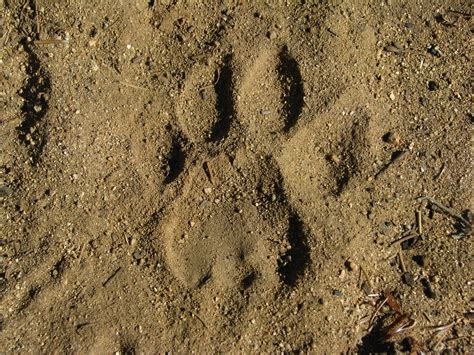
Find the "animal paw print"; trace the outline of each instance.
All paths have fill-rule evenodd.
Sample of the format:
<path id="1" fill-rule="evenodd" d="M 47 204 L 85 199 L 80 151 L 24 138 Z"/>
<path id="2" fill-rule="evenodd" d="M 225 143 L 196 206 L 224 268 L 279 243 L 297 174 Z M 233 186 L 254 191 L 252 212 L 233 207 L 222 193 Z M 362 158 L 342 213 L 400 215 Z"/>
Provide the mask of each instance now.
<path id="1" fill-rule="evenodd" d="M 289 137 L 303 109 L 304 90 L 297 62 L 292 58 L 287 47 L 264 50 L 246 66 L 239 64 L 248 62 L 234 55 L 226 56 L 217 70 L 211 65 L 197 64 L 189 74 L 176 109 L 176 115 L 180 133 L 189 144 L 180 147 L 170 161 L 178 162 L 179 167 L 172 168 L 165 179 L 170 186 L 175 185 L 177 196 L 165 213 L 160 225 L 160 245 L 164 245 L 164 252 L 169 270 L 182 284 L 191 289 L 201 288 L 211 282 L 214 288 L 244 290 L 254 286 L 277 287 L 282 283 L 290 287 L 296 286 L 311 262 L 308 244 L 308 230 L 285 194 L 283 177 L 274 155 Z"/>

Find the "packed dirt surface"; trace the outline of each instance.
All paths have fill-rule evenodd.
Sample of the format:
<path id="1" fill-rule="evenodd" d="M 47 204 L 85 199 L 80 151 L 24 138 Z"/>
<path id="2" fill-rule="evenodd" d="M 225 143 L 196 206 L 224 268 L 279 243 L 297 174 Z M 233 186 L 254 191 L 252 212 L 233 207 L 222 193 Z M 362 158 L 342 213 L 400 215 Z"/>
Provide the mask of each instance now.
<path id="1" fill-rule="evenodd" d="M 472 0 L 393 0 L 263 1 L 1 0 L 0 224 L 0 339 L 4 353 L 118 353 L 191 352 L 336 352 L 472 350 L 472 184 L 472 38 L 474 31 Z"/>

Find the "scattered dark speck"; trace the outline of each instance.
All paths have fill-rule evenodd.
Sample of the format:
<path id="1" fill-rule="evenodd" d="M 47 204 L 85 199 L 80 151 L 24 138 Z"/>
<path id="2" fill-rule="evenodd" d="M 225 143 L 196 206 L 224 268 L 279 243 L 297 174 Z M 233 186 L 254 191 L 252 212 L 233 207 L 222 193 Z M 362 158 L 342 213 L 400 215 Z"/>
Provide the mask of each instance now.
<path id="1" fill-rule="evenodd" d="M 424 278 L 420 280 L 423 286 L 424 292 L 427 297 L 431 299 L 435 299 L 436 298 L 436 294 L 431 284 L 428 279 Z"/>
<path id="2" fill-rule="evenodd" d="M 425 262 L 425 257 L 422 255 L 416 255 L 412 258 L 417 264 L 421 267 L 425 267 L 426 261 Z"/>
<path id="3" fill-rule="evenodd" d="M 428 53 L 436 57 L 441 57 L 442 55 L 442 53 L 437 45 L 431 44 L 428 48 Z"/>
<path id="4" fill-rule="evenodd" d="M 341 295 L 343 294 L 342 291 L 338 290 L 337 290 L 336 289 L 332 291 L 332 294 L 337 297 L 343 296 Z"/>
<path id="5" fill-rule="evenodd" d="M 428 82 L 428 88 L 430 91 L 434 91 L 439 89 L 439 86 L 437 82 L 435 81 L 431 80 L 429 81 Z"/>
<path id="6" fill-rule="evenodd" d="M 412 248 L 418 240 L 419 238 L 415 236 L 413 238 L 406 240 L 405 241 L 401 243 L 401 246 L 402 250 L 407 250 Z"/>

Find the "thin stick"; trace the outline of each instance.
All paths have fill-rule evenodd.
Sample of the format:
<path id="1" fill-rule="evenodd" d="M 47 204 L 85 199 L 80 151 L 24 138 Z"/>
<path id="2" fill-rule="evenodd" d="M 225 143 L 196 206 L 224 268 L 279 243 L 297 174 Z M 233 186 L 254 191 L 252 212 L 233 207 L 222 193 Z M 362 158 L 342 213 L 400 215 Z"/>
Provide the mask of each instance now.
<path id="1" fill-rule="evenodd" d="M 447 330 L 452 327 L 460 321 L 458 320 L 456 320 L 444 325 L 439 326 L 431 327 L 430 328 L 432 332 L 439 332 Z"/>
<path id="2" fill-rule="evenodd" d="M 379 305 L 375 310 L 372 316 L 369 321 L 369 329 L 372 324 L 375 318 L 379 312 L 380 310 L 384 305 L 387 301 L 387 298 L 384 298 L 383 301 L 381 301 Z"/>
<path id="3" fill-rule="evenodd" d="M 182 309 L 186 311 L 191 314 L 191 316 L 196 318 L 201 322 L 205 329 L 206 328 L 207 330 L 207 326 L 206 324 L 199 315 L 198 315 L 187 309 L 183 307 Z"/>
<path id="4" fill-rule="evenodd" d="M 444 172 L 446 167 L 446 166 L 443 162 L 443 164 L 439 172 L 434 178 L 434 180 L 438 180 Z"/>
<path id="5" fill-rule="evenodd" d="M 422 312 L 422 313 L 425 318 L 430 322 L 432 322 L 432 320 L 431 319 L 425 311 Z"/>
<path id="6" fill-rule="evenodd" d="M 41 45 L 58 44 L 67 44 L 67 40 L 55 39 L 46 39 L 44 40 L 35 40 L 33 43 L 36 45 Z"/>
<path id="7" fill-rule="evenodd" d="M 37 37 L 39 41 L 41 39 L 40 30 L 40 25 L 38 9 L 38 1 L 40 0 L 34 0 L 35 14 L 36 25 Z"/>
<path id="8" fill-rule="evenodd" d="M 204 164 L 204 168 L 209 180 L 211 183 L 212 185 L 214 182 L 214 176 L 213 171 L 209 162 L 207 161 L 205 161 Z"/>
<path id="9" fill-rule="evenodd" d="M 467 225 L 471 224 L 454 210 L 445 206 L 433 198 L 429 196 L 424 196 L 417 199 L 420 200 L 426 200 L 440 209 L 440 210 L 454 218 L 459 220 L 461 222 L 466 225 Z"/>
<path id="10" fill-rule="evenodd" d="M 407 271 L 404 261 L 401 251 L 399 251 L 398 254 L 399 261 L 401 270 L 404 274 Z"/>
<path id="11" fill-rule="evenodd" d="M 405 155 L 406 151 L 398 151 L 394 153 L 390 161 L 387 163 L 375 174 L 374 179 L 376 179 L 387 170 L 388 170 L 389 167 L 397 161 L 403 156 Z"/>
<path id="12" fill-rule="evenodd" d="M 10 34 L 12 30 L 12 29 L 13 28 L 9 27 L 5 35 L 4 34 L 4 38 L 3 45 L 6 46 L 8 42 Z"/>
<path id="13" fill-rule="evenodd" d="M 418 231 L 418 232 L 421 236 L 423 234 L 422 217 L 421 210 L 417 210 L 416 213 L 416 219 Z"/>
<path id="14" fill-rule="evenodd" d="M 104 287 L 121 271 L 121 267 L 119 267 L 102 283 L 103 287 Z"/>
<path id="15" fill-rule="evenodd" d="M 413 233 L 412 233 L 408 235 L 392 242 L 390 245 L 396 244 L 400 244 L 407 240 L 413 239 L 413 238 L 417 237 L 417 234 Z"/>
<path id="16" fill-rule="evenodd" d="M 360 264 L 360 268 L 369 286 L 371 290 L 373 290 L 373 286 L 371 281 L 367 273 L 364 268 Z"/>

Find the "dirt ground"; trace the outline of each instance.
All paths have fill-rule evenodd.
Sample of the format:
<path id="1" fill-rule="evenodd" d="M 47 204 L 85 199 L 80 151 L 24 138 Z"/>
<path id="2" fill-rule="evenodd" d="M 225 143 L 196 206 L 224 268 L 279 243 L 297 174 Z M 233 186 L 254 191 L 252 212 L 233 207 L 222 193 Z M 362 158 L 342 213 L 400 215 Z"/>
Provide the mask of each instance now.
<path id="1" fill-rule="evenodd" d="M 239 352 L 277 352 L 472 351 L 472 206 L 473 2 L 468 0 L 366 1 L 360 0 L 296 1 L 0 0 L 0 106 L 0 249 L 0 336 L 3 353 L 68 353 Z"/>

